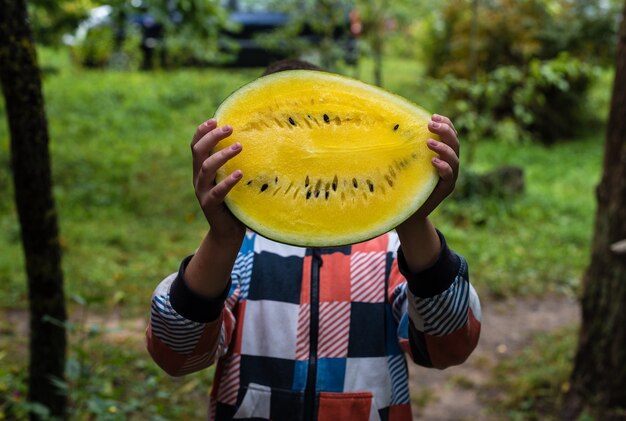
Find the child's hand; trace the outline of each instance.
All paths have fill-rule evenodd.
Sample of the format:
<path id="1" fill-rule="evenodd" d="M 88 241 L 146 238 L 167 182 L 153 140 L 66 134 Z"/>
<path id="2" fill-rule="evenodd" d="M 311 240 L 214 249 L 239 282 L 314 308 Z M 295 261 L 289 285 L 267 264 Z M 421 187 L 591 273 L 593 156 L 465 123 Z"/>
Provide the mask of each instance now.
<path id="1" fill-rule="evenodd" d="M 430 196 L 420 209 L 415 213 L 419 216 L 425 218 L 449 195 L 453 192 L 458 175 L 459 169 L 459 158 L 460 144 L 458 139 L 456 130 L 449 118 L 434 114 L 428 126 L 430 132 L 439 135 L 441 141 L 437 141 L 433 139 L 428 139 L 428 148 L 437 153 L 439 157 L 433 158 L 432 162 L 438 173 L 440 178 L 439 182 Z"/>
<path id="2" fill-rule="evenodd" d="M 409 270 L 413 273 L 417 273 L 433 265 L 436 261 L 440 253 L 441 245 L 439 237 L 432 223 L 427 217 L 454 189 L 459 169 L 459 141 L 453 125 L 447 117 L 434 115 L 428 125 L 430 132 L 439 136 L 442 141 L 437 141 L 433 139 L 428 139 L 428 147 L 439 155 L 431 161 L 438 173 L 440 178 L 434 190 L 424 204 L 408 219 L 395 228 L 399 236 L 402 248 Z"/>
<path id="3" fill-rule="evenodd" d="M 191 145 L 193 160 L 193 181 L 197 198 L 210 227 L 211 234 L 222 240 L 241 240 L 245 232 L 245 226 L 233 216 L 224 204 L 224 198 L 230 191 L 242 178 L 242 173 L 239 169 L 229 175 L 219 183 L 215 183 L 215 177 L 218 169 L 241 151 L 241 144 L 237 143 L 212 155 L 211 153 L 217 143 L 230 135 L 233 129 L 229 126 L 217 127 L 217 122 L 214 118 L 199 125 L 192 140 Z"/>

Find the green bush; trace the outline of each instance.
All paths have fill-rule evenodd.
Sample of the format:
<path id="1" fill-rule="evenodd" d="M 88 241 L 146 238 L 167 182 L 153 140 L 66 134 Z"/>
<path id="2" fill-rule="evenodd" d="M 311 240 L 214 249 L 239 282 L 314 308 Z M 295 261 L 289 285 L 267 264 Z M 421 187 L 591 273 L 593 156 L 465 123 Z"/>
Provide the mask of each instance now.
<path id="1" fill-rule="evenodd" d="M 435 19 L 424 21 L 429 28 L 422 33 L 423 40 L 418 44 L 422 50 L 429 76 L 440 77 L 450 74 L 471 80 L 473 72 L 488 73 L 502 66 L 526 67 L 532 59 L 551 60 L 564 51 L 587 63 L 609 65 L 614 63 L 617 28 L 621 5 L 597 0 L 557 0 L 549 2 L 538 0 L 491 0 L 478 2 L 478 7 L 473 9 L 470 2 L 447 2 Z"/>
<path id="2" fill-rule="evenodd" d="M 90 30 L 84 40 L 73 50 L 73 58 L 79 63 L 87 67 L 105 67 L 111 59 L 114 45 L 113 32 L 109 27 L 99 27 Z"/>
<path id="3" fill-rule="evenodd" d="M 519 1 L 509 0 L 480 1 L 478 9 L 472 9 L 470 3 L 449 2 L 442 10 L 438 20 L 433 20 L 422 45 L 427 75 L 446 84 L 449 101 L 447 108 L 460 126 L 475 137 L 494 136 L 507 140 L 535 138 L 544 143 L 551 143 L 560 138 L 573 137 L 590 122 L 586 115 L 594 114 L 585 108 L 590 85 L 596 75 L 596 69 L 612 60 L 615 42 L 615 8 L 597 2 L 562 0 L 547 2 L 536 0 Z M 594 44 L 598 49 L 593 53 Z"/>
<path id="4" fill-rule="evenodd" d="M 493 137 L 505 141 L 514 141 L 527 140 L 534 138 L 544 143 L 551 143 L 558 139 L 575 137 L 591 118 L 586 113 L 585 105 L 588 89 L 597 73 L 597 69 L 563 52 L 555 59 L 543 61 L 536 59 L 531 60 L 526 68 L 511 66 L 502 66 L 489 73 L 482 74 L 474 81 L 449 75 L 442 79 L 448 104 L 444 106 L 448 111 L 458 129 L 469 138 Z"/>
<path id="5" fill-rule="evenodd" d="M 71 55 L 74 62 L 79 65 L 90 68 L 103 68 L 107 67 L 111 68 L 128 70 L 129 69 L 136 69 L 141 58 L 139 46 L 139 35 L 136 30 L 130 29 L 120 49 L 116 51 L 114 29 L 109 26 L 101 26 L 91 29 L 88 33 L 85 39 L 71 49 Z"/>

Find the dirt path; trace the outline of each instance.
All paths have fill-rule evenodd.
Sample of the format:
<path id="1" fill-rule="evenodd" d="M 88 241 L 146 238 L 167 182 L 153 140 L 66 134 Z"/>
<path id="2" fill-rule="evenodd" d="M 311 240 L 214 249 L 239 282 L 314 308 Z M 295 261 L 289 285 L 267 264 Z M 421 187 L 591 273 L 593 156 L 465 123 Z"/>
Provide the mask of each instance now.
<path id="1" fill-rule="evenodd" d="M 575 299 L 558 296 L 539 299 L 523 299 L 483 302 L 481 338 L 476 350 L 463 365 L 440 371 L 411 365 L 411 393 L 413 404 L 414 420 L 441 421 L 459 421 L 466 420 L 495 421 L 503 418 L 488 414 L 480 397 L 490 379 L 492 368 L 502 359 L 513 355 L 524 348 L 536 333 L 549 331 L 579 323 L 579 306 Z M 143 347 L 143 333 L 147 321 L 142 318 L 125 318 L 117 312 L 104 316 L 90 314 L 81 316 L 80 312 L 75 312 L 72 318 L 75 323 L 84 323 L 84 327 L 98 327 L 106 339 L 112 343 L 134 344 L 139 348 Z M 16 311 L 0 311 L 0 315 L 4 320 L 0 334 L 20 332 L 24 334 L 27 330 L 27 314 L 24 310 Z"/>
<path id="2" fill-rule="evenodd" d="M 476 349 L 465 364 L 441 371 L 415 367 L 411 369 L 411 388 L 414 412 L 414 420 L 445 421 L 478 420 L 485 421 L 499 419 L 487 413 L 479 396 L 490 377 L 491 370 L 498 361 L 523 349 L 536 333 L 549 331 L 579 323 L 579 307 L 576 299 L 563 297 L 548 297 L 540 300 L 534 299 L 511 300 L 483 303 L 481 339 Z"/>

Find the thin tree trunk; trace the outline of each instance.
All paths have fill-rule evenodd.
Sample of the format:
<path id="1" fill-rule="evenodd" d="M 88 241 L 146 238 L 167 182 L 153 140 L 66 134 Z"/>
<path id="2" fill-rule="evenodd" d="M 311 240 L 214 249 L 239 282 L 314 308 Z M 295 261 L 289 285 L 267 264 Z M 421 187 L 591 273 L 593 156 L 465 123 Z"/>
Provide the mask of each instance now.
<path id="1" fill-rule="evenodd" d="M 583 280 L 582 321 L 578 349 L 571 378 L 571 388 L 564 402 L 563 416 L 567 419 L 576 419 L 577 415 L 586 410 L 600 420 L 626 419 L 626 304 L 626 210 L 626 1 L 618 38 L 616 70 L 606 138 L 603 175 L 597 190 L 597 209 L 591 261 Z"/>
<path id="2" fill-rule="evenodd" d="M 388 4 L 386 0 L 381 0 L 380 4 L 374 3 L 373 10 L 375 11 L 373 16 L 374 26 L 374 32 L 372 35 L 372 50 L 374 62 L 374 83 L 378 86 L 383 87 L 383 67 L 384 47 L 384 43 L 386 28 L 386 20 Z M 376 5 L 380 6 L 377 9 Z"/>
<path id="3" fill-rule="evenodd" d="M 59 389 L 57 381 L 63 381 L 66 353 L 66 334 L 65 327 L 66 315 L 61 264 L 61 256 L 55 204 L 53 199 L 50 163 L 48 147 L 48 131 L 41 86 L 41 81 L 34 42 L 28 20 L 25 0 L 0 0 L 0 78 L 5 99 L 11 139 L 11 161 L 15 191 L 15 197 L 20 225 L 28 279 L 30 324 L 29 401 L 47 407 L 51 415 L 61 419 L 66 419 L 66 395 Z M 32 413 L 31 420 L 39 419 L 38 414 Z"/>
<path id="4" fill-rule="evenodd" d="M 317 4 L 318 10 L 318 15 L 322 18 L 324 22 L 318 35 L 321 37 L 319 50 L 320 52 L 320 63 L 323 69 L 330 71 L 335 71 L 335 54 L 334 47 L 335 41 L 333 35 L 335 28 L 335 23 L 333 17 L 333 3 L 325 0 L 319 0 Z"/>
<path id="5" fill-rule="evenodd" d="M 471 19 L 471 24 L 469 44 L 470 53 L 469 54 L 469 66 L 470 80 L 474 83 L 476 82 L 478 66 L 477 67 L 478 43 L 478 0 L 472 0 L 471 11 L 472 18 Z"/>
<path id="6" fill-rule="evenodd" d="M 373 53 L 374 65 L 374 81 L 375 85 L 382 87 L 383 85 L 383 33 L 375 33 L 374 36 L 372 48 Z"/>

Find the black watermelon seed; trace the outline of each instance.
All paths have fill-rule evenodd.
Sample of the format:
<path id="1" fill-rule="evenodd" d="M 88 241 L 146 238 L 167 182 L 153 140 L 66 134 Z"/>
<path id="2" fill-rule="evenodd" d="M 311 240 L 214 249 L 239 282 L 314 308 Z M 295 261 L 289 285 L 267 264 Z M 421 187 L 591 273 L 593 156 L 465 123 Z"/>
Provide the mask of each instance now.
<path id="1" fill-rule="evenodd" d="M 306 197 L 307 200 L 310 199 L 312 192 L 311 194 L 311 190 L 309 190 L 308 192 L 307 190 Z"/>
<path id="2" fill-rule="evenodd" d="M 263 184 L 261 187 L 261 192 L 265 192 L 263 191 L 267 190 L 268 186 L 268 184 Z"/>
<path id="3" fill-rule="evenodd" d="M 369 186 L 369 191 L 372 192 L 374 191 L 374 186 L 370 180 L 367 180 L 368 188 Z"/>
<path id="4" fill-rule="evenodd" d="M 305 181 L 305 187 L 308 187 L 310 182 L 309 177 L 307 174 Z"/>
<path id="5" fill-rule="evenodd" d="M 325 194 L 325 199 L 328 200 L 329 196 L 329 191 L 326 191 Z"/>
<path id="6" fill-rule="evenodd" d="M 352 183 L 354 187 L 354 188 L 358 188 L 358 183 L 356 179 L 354 178 L 352 179 Z"/>
<path id="7" fill-rule="evenodd" d="M 250 180 L 245 184 L 247 185 L 251 185 L 253 181 L 251 180 Z"/>
<path id="8" fill-rule="evenodd" d="M 337 176 L 335 176 L 332 183 L 332 187 L 333 191 L 337 191 L 337 186 L 338 180 Z"/>
<path id="9" fill-rule="evenodd" d="M 290 124 L 294 126 L 296 126 L 296 124 L 294 120 L 293 121 L 292 117 L 288 117 L 290 118 L 288 119 Z"/>
<path id="10" fill-rule="evenodd" d="M 330 122 L 330 118 L 329 117 L 326 113 L 325 115 L 324 113 L 323 118 L 326 123 L 329 123 Z"/>
<path id="11" fill-rule="evenodd" d="M 317 189 L 315 192 L 315 197 L 318 198 L 320 193 L 319 189 L 318 191 Z"/>
<path id="12" fill-rule="evenodd" d="M 399 124 L 396 124 L 393 129 L 395 131 L 397 131 L 399 127 Z"/>
<path id="13" fill-rule="evenodd" d="M 276 185 L 278 182 L 278 177 L 275 177 L 275 181 L 274 179 Z"/>

